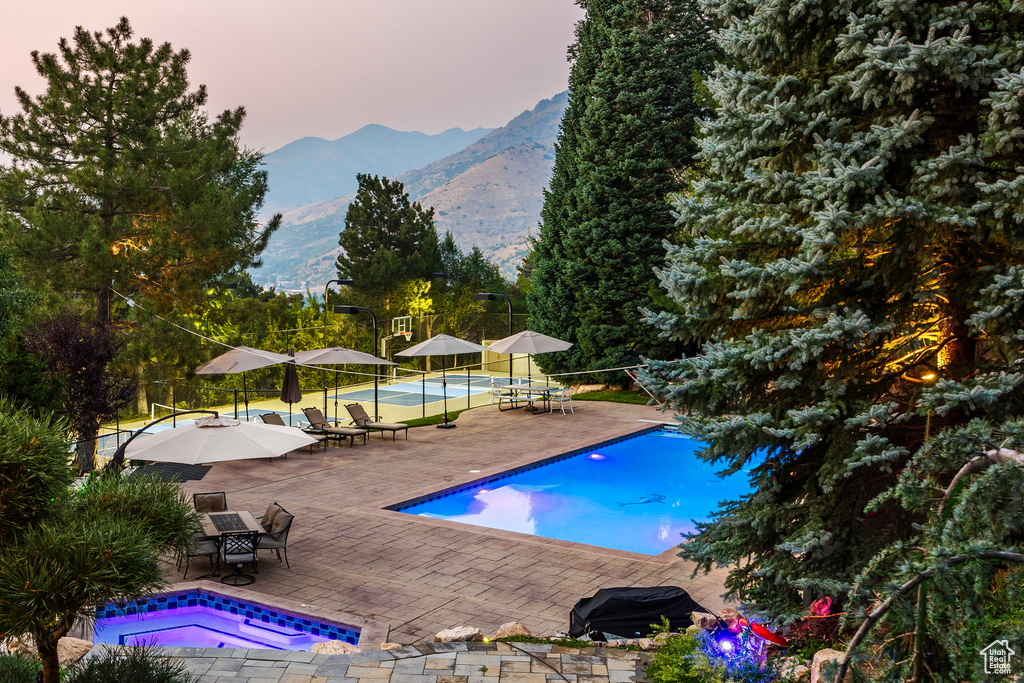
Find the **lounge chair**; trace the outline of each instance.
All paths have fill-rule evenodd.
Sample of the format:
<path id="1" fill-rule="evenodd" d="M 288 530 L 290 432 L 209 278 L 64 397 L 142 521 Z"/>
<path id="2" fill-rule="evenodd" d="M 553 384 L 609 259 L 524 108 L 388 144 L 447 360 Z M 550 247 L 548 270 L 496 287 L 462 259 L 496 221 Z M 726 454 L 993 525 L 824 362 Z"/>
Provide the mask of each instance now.
<path id="1" fill-rule="evenodd" d="M 354 438 L 357 436 L 362 436 L 365 445 L 368 432 L 364 429 L 349 427 L 340 427 L 331 424 L 318 408 L 313 407 L 303 408 L 303 412 L 310 424 L 310 428 L 331 437 L 337 438 L 339 441 L 346 437 L 350 439 L 350 447 L 354 446 Z"/>
<path id="2" fill-rule="evenodd" d="M 193 495 L 194 508 L 200 513 L 219 512 L 227 511 L 226 492 L 210 492 L 208 493 L 197 493 Z"/>
<path id="3" fill-rule="evenodd" d="M 278 413 L 265 413 L 260 416 L 263 422 L 266 424 L 277 426 L 287 426 L 281 417 Z M 326 450 L 327 444 L 328 436 L 317 431 L 302 430 L 309 436 L 317 440 L 318 444 L 309 444 L 310 452 L 312 455 L 315 445 L 323 444 Z"/>
<path id="4" fill-rule="evenodd" d="M 397 431 L 404 431 L 406 439 L 408 438 L 408 425 L 400 423 L 389 423 L 374 421 L 360 404 L 357 403 L 344 406 L 352 418 L 354 424 L 363 429 L 381 431 L 383 439 L 384 432 L 389 431 L 393 433 L 393 441 L 396 439 Z"/>

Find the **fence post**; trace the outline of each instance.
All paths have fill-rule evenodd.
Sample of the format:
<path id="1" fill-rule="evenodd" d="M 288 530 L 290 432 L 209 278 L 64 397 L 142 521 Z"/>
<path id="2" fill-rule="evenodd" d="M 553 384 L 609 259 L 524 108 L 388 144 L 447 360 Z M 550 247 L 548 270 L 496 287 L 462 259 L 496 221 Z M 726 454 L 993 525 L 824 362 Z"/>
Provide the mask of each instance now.
<path id="1" fill-rule="evenodd" d="M 238 420 L 238 392 L 237 388 L 233 388 L 234 400 L 234 419 Z"/>
<path id="2" fill-rule="evenodd" d="M 471 386 L 471 366 L 467 363 L 467 409 L 472 407 L 471 403 L 472 399 Z"/>
<path id="3" fill-rule="evenodd" d="M 422 394 L 422 398 L 421 402 L 422 410 L 422 417 L 426 418 L 425 407 L 425 402 L 426 404 L 425 395 L 425 387 L 426 373 L 425 371 L 421 374 Z"/>

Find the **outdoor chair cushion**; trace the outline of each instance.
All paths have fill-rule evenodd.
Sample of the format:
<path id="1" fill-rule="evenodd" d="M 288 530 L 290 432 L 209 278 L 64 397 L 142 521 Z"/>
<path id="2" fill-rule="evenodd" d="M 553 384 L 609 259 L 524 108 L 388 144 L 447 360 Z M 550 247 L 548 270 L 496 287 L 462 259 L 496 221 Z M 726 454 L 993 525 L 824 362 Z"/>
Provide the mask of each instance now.
<path id="1" fill-rule="evenodd" d="M 268 506 L 260 522 L 261 526 L 265 529 L 269 530 L 272 526 L 275 518 L 282 509 L 276 502 Z"/>
<path id="2" fill-rule="evenodd" d="M 277 549 L 282 549 L 286 547 L 286 542 L 282 540 L 275 538 L 271 535 L 261 535 L 257 547 L 258 550 Z"/>
<path id="3" fill-rule="evenodd" d="M 277 534 L 285 530 L 291 522 L 293 518 L 292 515 L 282 510 L 274 518 L 270 531 L 272 535 Z"/>
<path id="4" fill-rule="evenodd" d="M 253 562 L 255 558 L 255 554 L 251 552 L 232 554 L 230 553 L 222 555 L 225 563 L 230 564 L 240 564 Z"/>
<path id="5" fill-rule="evenodd" d="M 188 556 L 193 557 L 207 555 L 214 555 L 218 554 L 218 546 L 217 541 L 209 540 L 205 539 L 196 541 L 194 548 L 188 553 Z"/>

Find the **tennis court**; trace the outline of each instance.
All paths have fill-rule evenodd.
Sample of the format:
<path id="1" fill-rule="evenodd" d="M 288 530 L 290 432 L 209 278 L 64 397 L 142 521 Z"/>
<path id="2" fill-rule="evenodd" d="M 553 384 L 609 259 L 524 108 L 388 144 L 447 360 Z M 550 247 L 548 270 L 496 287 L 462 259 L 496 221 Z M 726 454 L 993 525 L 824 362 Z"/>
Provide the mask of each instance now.
<path id="1" fill-rule="evenodd" d="M 445 398 L 445 391 L 440 377 L 431 377 L 425 380 L 412 380 L 382 385 L 378 388 L 379 403 L 388 405 L 408 407 L 441 401 Z M 485 394 L 489 393 L 492 380 L 508 384 L 508 378 L 495 378 L 488 375 L 477 375 L 456 374 L 447 376 L 447 396 L 449 400 Z M 374 398 L 374 391 L 371 387 L 339 394 L 335 398 L 340 401 L 349 401 L 372 402 Z"/>

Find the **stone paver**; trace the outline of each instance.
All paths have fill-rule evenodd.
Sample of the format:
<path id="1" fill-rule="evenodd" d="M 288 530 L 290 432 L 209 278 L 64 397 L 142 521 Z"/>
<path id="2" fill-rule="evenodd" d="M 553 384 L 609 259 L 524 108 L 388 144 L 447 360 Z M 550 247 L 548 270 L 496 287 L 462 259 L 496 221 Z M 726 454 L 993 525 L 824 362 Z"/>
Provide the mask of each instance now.
<path id="1" fill-rule="evenodd" d="M 192 673 L 208 672 L 199 678 L 200 683 L 546 683 L 638 683 L 637 671 L 641 653 L 615 649 L 595 648 L 576 649 L 547 644 L 531 644 L 529 650 L 519 649 L 520 644 L 487 643 L 475 644 L 472 652 L 463 651 L 453 658 L 452 653 L 440 649 L 444 644 L 429 644 L 389 651 L 394 660 L 377 662 L 353 662 L 359 655 L 317 655 L 308 664 L 289 661 L 289 652 L 271 653 L 260 651 L 186 648 L 166 649 L 166 655 L 180 657 Z M 453 675 L 440 672 L 453 666 L 474 667 L 479 670 L 471 674 Z M 523 670 L 521 664 L 541 664 L 542 671 Z M 581 674 L 577 670 L 584 665 L 594 673 Z M 299 672 L 295 667 L 313 667 Z"/>
<path id="2" fill-rule="evenodd" d="M 498 412 L 495 406 L 462 413 L 455 429 L 416 428 L 397 442 L 375 436 L 365 445 L 344 446 L 314 453 L 297 452 L 284 459 L 216 463 L 203 480 L 186 482 L 187 492 L 226 490 L 230 508 L 252 511 L 258 518 L 269 503 L 276 501 L 296 516 L 289 540 L 290 571 L 270 553 L 262 553 L 257 580 L 248 590 L 314 608 L 348 613 L 389 626 L 391 642 L 422 642 L 443 628 L 465 624 L 492 632 L 502 623 L 516 619 L 541 636 L 567 627 L 569 611 L 577 600 L 607 586 L 680 585 L 711 612 L 722 608 L 724 569 L 690 579 L 693 566 L 676 557 L 674 550 L 652 557 L 415 516 L 382 509 L 388 505 L 651 426 L 637 420 L 663 420 L 665 416 L 652 407 L 580 401 L 575 403 L 576 415 L 532 415 L 527 411 Z M 493 679 L 457 664 L 449 675 Z M 182 579 L 171 567 L 165 576 L 171 583 Z M 215 590 L 221 585 L 215 580 L 198 582 Z M 364 650 L 380 643 L 361 643 Z"/>

